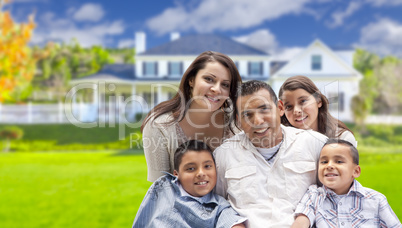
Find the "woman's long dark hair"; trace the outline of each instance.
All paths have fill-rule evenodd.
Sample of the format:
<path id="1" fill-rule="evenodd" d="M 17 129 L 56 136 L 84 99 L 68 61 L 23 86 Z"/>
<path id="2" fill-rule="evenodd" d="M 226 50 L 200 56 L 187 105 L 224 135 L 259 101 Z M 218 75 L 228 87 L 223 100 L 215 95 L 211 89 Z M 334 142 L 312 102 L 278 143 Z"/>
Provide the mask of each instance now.
<path id="1" fill-rule="evenodd" d="M 173 120 L 167 123 L 167 124 L 180 121 L 184 118 L 188 108 L 186 105 L 191 98 L 191 89 L 188 82 L 195 77 L 199 70 L 204 69 L 207 63 L 212 62 L 218 62 L 228 69 L 230 73 L 230 82 L 229 101 L 225 101 L 223 105 L 224 111 L 230 114 L 229 123 L 233 122 L 233 104 L 234 98 L 236 94 L 236 90 L 238 86 L 242 81 L 235 64 L 228 56 L 218 52 L 207 51 L 200 54 L 191 64 L 184 73 L 177 93 L 172 99 L 163 102 L 154 107 L 148 114 L 142 124 L 141 131 L 143 131 L 144 126 L 152 119 L 154 119 L 168 112 L 172 112 L 173 116 Z M 228 127 L 233 131 L 231 123 Z"/>
<path id="2" fill-rule="evenodd" d="M 321 93 L 312 80 L 305 76 L 298 75 L 288 78 L 283 84 L 280 89 L 279 94 L 279 99 L 283 99 L 283 93 L 286 91 L 293 91 L 298 89 L 302 89 L 306 91 L 310 94 L 315 98 L 317 102 L 321 101 L 322 105 L 318 111 L 317 124 L 318 122 L 318 132 L 323 134 L 330 138 L 339 137 L 345 130 L 349 131 L 353 133 L 343 122 L 333 117 L 329 112 L 329 102 L 327 98 Z M 286 126 L 292 126 L 286 116 L 284 114 L 281 118 L 281 123 Z"/>

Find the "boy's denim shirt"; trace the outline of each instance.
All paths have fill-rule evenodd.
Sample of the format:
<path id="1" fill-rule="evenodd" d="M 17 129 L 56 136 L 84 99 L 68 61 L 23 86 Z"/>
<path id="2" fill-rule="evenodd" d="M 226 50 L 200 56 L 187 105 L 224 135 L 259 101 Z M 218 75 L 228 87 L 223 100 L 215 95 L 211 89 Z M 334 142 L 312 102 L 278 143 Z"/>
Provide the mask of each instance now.
<path id="1" fill-rule="evenodd" d="M 152 184 L 143 200 L 134 221 L 133 228 L 154 227 L 231 227 L 236 224 L 244 221 L 245 219 L 241 217 L 231 208 L 229 203 L 222 197 L 211 192 L 202 197 L 182 196 L 180 190 L 177 177 L 167 173 Z"/>

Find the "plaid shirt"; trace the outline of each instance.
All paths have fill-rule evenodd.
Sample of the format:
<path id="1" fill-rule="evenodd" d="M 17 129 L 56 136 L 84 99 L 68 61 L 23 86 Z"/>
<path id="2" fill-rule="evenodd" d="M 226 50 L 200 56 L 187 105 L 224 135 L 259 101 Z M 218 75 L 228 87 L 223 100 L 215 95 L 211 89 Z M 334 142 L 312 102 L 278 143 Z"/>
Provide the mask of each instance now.
<path id="1" fill-rule="evenodd" d="M 315 224 L 318 227 L 365 227 L 402 227 L 400 222 L 388 203 L 386 198 L 383 194 L 368 188 L 363 187 L 356 179 L 354 182 L 348 193 L 343 196 L 339 196 L 331 190 L 325 187 L 318 187 L 315 185 L 311 185 L 296 208 L 295 215 L 304 214 L 309 218 L 311 225 Z"/>

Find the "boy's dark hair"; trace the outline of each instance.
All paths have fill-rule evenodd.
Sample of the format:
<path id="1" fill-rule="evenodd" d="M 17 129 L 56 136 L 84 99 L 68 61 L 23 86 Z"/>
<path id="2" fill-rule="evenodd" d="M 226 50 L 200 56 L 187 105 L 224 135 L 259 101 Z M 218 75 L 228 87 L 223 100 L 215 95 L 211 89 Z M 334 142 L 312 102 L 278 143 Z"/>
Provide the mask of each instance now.
<path id="1" fill-rule="evenodd" d="M 193 151 L 197 152 L 206 151 L 210 153 L 213 159 L 214 164 L 215 162 L 215 161 L 212 150 L 207 144 L 201 141 L 195 140 L 189 140 L 179 146 L 176 150 L 174 156 L 174 168 L 177 172 L 179 169 L 179 167 L 181 163 L 182 158 L 185 153 L 189 151 Z"/>
<path id="2" fill-rule="evenodd" d="M 357 165 L 359 165 L 359 154 L 357 149 L 349 142 L 345 140 L 334 138 L 329 138 L 326 143 L 325 143 L 323 147 L 328 146 L 326 145 L 337 144 L 343 145 L 348 147 L 351 155 L 353 159 L 353 163 Z"/>

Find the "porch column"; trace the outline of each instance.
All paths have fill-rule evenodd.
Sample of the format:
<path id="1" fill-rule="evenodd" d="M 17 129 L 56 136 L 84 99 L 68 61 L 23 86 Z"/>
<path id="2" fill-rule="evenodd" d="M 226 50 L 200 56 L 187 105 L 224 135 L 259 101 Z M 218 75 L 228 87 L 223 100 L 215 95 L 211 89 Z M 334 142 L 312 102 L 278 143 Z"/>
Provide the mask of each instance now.
<path id="1" fill-rule="evenodd" d="M 134 121 L 135 119 L 136 111 L 136 107 L 137 103 L 133 101 L 131 102 L 132 106 L 131 111 L 132 111 L 131 115 L 134 116 Z M 132 96 L 136 95 L 136 86 L 134 85 L 132 85 L 131 97 L 134 97 Z"/>
<path id="2" fill-rule="evenodd" d="M 163 99 L 162 96 L 163 98 L 162 93 L 162 85 L 158 85 L 157 90 L 157 100 L 155 104 L 153 105 L 155 106 L 160 103 L 161 103 L 162 99 Z"/>
<path id="3" fill-rule="evenodd" d="M 98 85 L 94 83 L 93 86 L 93 99 L 91 111 L 86 114 L 92 114 L 92 116 L 90 118 L 91 121 L 97 120 L 98 110 Z"/>

